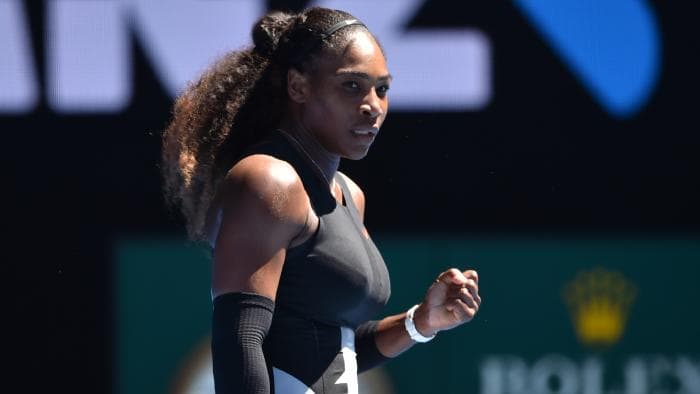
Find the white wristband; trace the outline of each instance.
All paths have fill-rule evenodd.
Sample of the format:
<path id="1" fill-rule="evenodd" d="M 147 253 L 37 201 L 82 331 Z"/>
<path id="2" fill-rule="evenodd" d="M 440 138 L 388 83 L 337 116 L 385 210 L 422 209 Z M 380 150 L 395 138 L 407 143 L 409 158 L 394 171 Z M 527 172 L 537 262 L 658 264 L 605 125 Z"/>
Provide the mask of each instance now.
<path id="1" fill-rule="evenodd" d="M 412 307 L 406 312 L 406 316 L 404 322 L 405 327 L 409 335 L 413 341 L 423 343 L 427 342 L 433 339 L 436 334 L 431 335 L 433 336 L 427 337 L 423 336 L 416 328 L 413 320 L 415 311 L 419 306 L 418 304 Z"/>

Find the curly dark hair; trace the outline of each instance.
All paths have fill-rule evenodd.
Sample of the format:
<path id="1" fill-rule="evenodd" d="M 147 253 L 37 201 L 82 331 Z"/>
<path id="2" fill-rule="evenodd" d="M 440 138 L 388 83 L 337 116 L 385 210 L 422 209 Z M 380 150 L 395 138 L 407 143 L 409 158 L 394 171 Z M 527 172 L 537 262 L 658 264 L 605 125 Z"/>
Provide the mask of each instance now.
<path id="1" fill-rule="evenodd" d="M 276 11 L 266 14 L 253 26 L 252 35 L 254 46 L 226 54 L 205 71 L 197 81 L 190 84 L 176 100 L 173 107 L 172 119 L 162 136 L 162 161 L 161 165 L 166 203 L 172 208 L 179 208 L 186 221 L 188 234 L 192 240 L 203 240 L 206 236 L 205 225 L 218 186 L 229 170 L 248 147 L 265 138 L 281 119 L 286 105 L 286 76 L 289 69 L 293 68 L 303 72 L 313 72 L 316 59 L 337 48 L 344 48 L 352 31 L 366 28 L 362 25 L 349 26 L 328 37 L 323 37 L 323 32 L 338 22 L 356 18 L 347 12 L 316 7 L 297 14 Z"/>

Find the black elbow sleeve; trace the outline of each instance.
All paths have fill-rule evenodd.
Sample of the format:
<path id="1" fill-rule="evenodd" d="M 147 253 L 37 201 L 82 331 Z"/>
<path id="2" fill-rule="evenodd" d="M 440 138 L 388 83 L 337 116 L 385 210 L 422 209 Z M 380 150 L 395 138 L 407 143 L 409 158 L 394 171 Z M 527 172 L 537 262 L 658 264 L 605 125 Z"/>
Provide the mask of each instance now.
<path id="1" fill-rule="evenodd" d="M 212 331 L 212 350 L 214 381 L 216 393 L 242 393 L 269 394 L 271 390 L 270 377 L 262 348 L 263 342 L 271 325 L 274 308 L 274 302 L 270 299 L 256 294 L 239 292 L 224 294 L 216 297 L 213 302 Z"/>

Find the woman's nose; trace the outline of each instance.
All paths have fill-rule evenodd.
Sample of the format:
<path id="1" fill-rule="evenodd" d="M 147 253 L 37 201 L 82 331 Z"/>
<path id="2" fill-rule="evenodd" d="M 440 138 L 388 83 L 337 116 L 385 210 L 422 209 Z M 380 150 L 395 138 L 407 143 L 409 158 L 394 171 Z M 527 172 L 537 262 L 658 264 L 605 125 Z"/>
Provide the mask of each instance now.
<path id="1" fill-rule="evenodd" d="M 365 116 L 372 118 L 375 118 L 383 114 L 384 111 L 381 104 L 381 100 L 376 93 L 375 89 L 371 89 L 371 90 L 363 102 L 360 107 L 361 113 Z"/>

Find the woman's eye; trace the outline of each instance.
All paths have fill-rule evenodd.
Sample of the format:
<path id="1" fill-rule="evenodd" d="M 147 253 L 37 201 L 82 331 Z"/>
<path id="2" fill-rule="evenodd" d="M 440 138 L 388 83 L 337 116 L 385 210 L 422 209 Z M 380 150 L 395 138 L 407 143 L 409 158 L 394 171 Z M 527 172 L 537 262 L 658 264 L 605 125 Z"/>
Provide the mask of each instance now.
<path id="1" fill-rule="evenodd" d="M 343 86 L 351 90 L 356 90 L 360 88 L 360 86 L 357 82 L 353 81 L 347 81 L 343 83 Z"/>
<path id="2" fill-rule="evenodd" d="M 389 85 L 381 85 L 383 86 L 379 86 L 376 90 L 378 94 L 383 95 L 381 94 L 385 94 L 389 91 L 390 87 Z"/>

